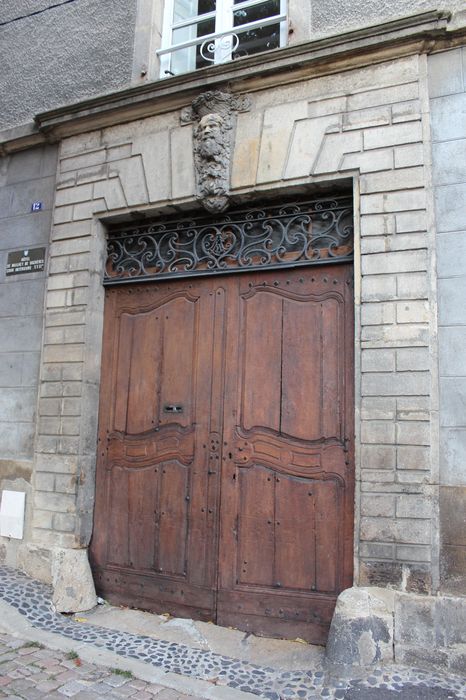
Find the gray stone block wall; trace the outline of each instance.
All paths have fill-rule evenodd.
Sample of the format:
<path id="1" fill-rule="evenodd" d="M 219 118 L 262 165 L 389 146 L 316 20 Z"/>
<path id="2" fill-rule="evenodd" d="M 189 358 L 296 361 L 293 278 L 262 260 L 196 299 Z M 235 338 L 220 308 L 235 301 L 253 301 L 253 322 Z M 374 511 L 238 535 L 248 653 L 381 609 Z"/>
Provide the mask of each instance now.
<path id="1" fill-rule="evenodd" d="M 3 60 L 0 78 L 0 130 L 31 121 L 36 113 L 129 85 L 132 69 L 136 6 L 136 0 L 81 0 L 50 9 L 23 19 L 19 18 L 58 4 L 55 0 L 22 0 L 0 3 L 0 22 L 9 22 L 0 28 L 0 43 Z"/>
<path id="2" fill-rule="evenodd" d="M 8 252 L 44 246 L 48 251 L 56 171 L 57 151 L 56 146 L 43 146 L 3 158 L 0 162 L 0 411 L 0 491 L 5 488 L 27 492 L 27 511 L 31 509 L 30 492 L 40 358 L 42 341 L 43 313 L 46 271 L 6 276 Z M 0 558 L 14 564 L 17 541 L 0 539 Z M 42 210 L 31 212 L 32 202 L 42 201 Z"/>
<path id="3" fill-rule="evenodd" d="M 432 147 L 437 239 L 437 265 L 438 287 L 440 413 L 440 512 L 442 547 L 441 560 L 442 587 L 447 591 L 466 594 L 466 189 L 466 47 L 433 55 L 429 59 L 429 84 L 431 112 Z"/>
<path id="4" fill-rule="evenodd" d="M 464 677 L 466 666 L 466 599 L 445 595 L 433 597 L 429 596 L 416 596 L 399 593 L 395 595 L 394 618 L 394 640 L 395 658 L 398 662 L 415 665 L 445 668 Z"/>

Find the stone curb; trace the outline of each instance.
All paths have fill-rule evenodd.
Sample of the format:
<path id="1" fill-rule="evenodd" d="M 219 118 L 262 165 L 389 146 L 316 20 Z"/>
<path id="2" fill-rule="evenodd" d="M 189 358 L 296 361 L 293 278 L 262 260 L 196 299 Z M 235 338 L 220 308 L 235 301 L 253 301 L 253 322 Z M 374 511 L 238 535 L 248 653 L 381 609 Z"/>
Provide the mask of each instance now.
<path id="1" fill-rule="evenodd" d="M 122 657 L 116 653 L 96 647 L 90 644 L 68 639 L 57 634 L 48 632 L 35 628 L 23 615 L 3 601 L 0 601 L 0 631 L 17 638 L 40 643 L 49 649 L 68 652 L 75 651 L 83 661 L 101 666 L 109 669 L 114 668 L 129 671 L 137 678 L 146 682 L 162 685 L 181 693 L 198 696 L 210 700 L 257 700 L 257 695 L 222 686 L 215 686 L 205 681 L 185 677 L 153 667 L 143 662 Z"/>

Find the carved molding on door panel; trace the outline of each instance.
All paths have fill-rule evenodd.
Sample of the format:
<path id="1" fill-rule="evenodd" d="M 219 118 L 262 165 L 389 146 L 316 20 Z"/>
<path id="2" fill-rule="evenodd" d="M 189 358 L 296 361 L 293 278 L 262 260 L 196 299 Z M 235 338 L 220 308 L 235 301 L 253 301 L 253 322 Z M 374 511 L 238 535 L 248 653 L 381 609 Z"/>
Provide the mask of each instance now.
<path id="1" fill-rule="evenodd" d="M 184 465 L 191 465 L 194 455 L 194 428 L 185 428 L 175 425 L 167 425 L 142 434 L 128 436 L 120 432 L 113 432 L 108 435 L 108 462 L 107 469 L 117 464 L 133 468 L 138 468 L 159 463 L 166 460 L 177 459 Z"/>
<path id="2" fill-rule="evenodd" d="M 126 305 L 122 306 L 118 311 L 115 318 L 121 318 L 121 316 L 125 314 L 134 315 L 143 315 L 162 308 L 166 305 L 175 300 L 180 298 L 190 302 L 195 303 L 199 300 L 199 296 L 186 291 L 168 293 L 161 300 L 156 303 L 147 302 L 147 304 L 137 304 L 140 290 L 138 288 L 138 294 L 136 295 L 133 288 L 131 287 L 122 290 L 126 295 L 131 298 Z M 150 287 L 147 287 L 147 292 L 150 292 Z M 133 306 L 130 301 L 135 301 Z"/>
<path id="3" fill-rule="evenodd" d="M 309 446 L 295 440 L 291 440 L 288 436 L 280 437 L 263 430 L 257 429 L 250 431 L 245 431 L 237 426 L 235 431 L 234 462 L 240 466 L 247 467 L 260 462 L 274 469 L 287 471 L 298 474 L 305 474 L 311 471 L 318 471 L 322 470 L 320 450 L 310 451 Z"/>
<path id="4" fill-rule="evenodd" d="M 342 304 L 344 303 L 344 299 L 343 295 L 335 291 L 324 292 L 320 294 L 301 294 L 283 289 L 278 288 L 278 285 L 262 283 L 257 285 L 250 283 L 250 288 L 245 292 L 241 293 L 241 298 L 245 300 L 249 300 L 259 293 L 265 293 L 274 294 L 287 299 L 294 300 L 298 302 L 308 302 L 312 301 L 317 302 L 323 302 L 330 298 L 335 299 Z"/>

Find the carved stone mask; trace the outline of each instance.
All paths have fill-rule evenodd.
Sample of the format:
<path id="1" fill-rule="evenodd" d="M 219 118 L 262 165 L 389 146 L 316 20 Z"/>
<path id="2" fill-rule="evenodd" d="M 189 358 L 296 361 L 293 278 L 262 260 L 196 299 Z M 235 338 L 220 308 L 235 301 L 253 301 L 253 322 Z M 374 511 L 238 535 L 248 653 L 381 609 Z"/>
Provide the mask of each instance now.
<path id="1" fill-rule="evenodd" d="M 183 110 L 181 117 L 182 123 L 198 122 L 193 131 L 193 152 L 196 175 L 197 197 L 208 212 L 215 213 L 223 212 L 229 205 L 231 146 L 234 122 L 234 111 L 247 109 L 249 104 L 245 98 L 240 97 L 218 91 L 210 91 L 202 94 L 194 100 L 191 107 Z"/>

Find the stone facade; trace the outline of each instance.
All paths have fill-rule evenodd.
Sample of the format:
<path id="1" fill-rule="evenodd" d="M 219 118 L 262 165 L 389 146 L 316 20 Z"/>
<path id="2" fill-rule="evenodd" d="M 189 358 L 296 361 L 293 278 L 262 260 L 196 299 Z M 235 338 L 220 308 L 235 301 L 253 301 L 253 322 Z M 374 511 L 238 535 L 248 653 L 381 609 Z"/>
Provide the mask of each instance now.
<path id="1" fill-rule="evenodd" d="M 43 322 L 43 309 L 47 270 L 10 276 L 6 275 L 8 254 L 13 251 L 42 247 L 48 249 L 53 206 L 57 160 L 57 147 L 43 146 L 2 158 L 0 168 L 0 409 L 0 489 L 26 492 L 28 512 L 26 538 L 30 537 L 31 484 L 33 465 L 35 423 Z M 2 538 L 1 553 L 4 561 L 15 565 L 19 540 Z M 31 211 L 33 202 L 41 202 L 42 208 L 36 212 Z"/>
<path id="2" fill-rule="evenodd" d="M 464 613 L 464 506 L 466 477 L 461 459 L 465 447 L 463 338 L 466 325 L 462 297 L 464 273 L 459 252 L 463 251 L 465 175 L 460 159 L 451 155 L 464 149 L 464 84 L 460 80 L 465 48 L 435 47 L 433 38 L 444 18 L 437 17 L 423 30 L 404 28 L 389 46 L 364 59 L 360 54 L 388 32 L 352 40 L 337 50 L 319 43 L 314 63 L 307 63 L 301 47 L 302 66 L 292 53 L 264 77 L 257 61 L 236 72 L 235 66 L 207 69 L 208 87 L 229 88 L 236 95 L 247 95 L 247 108 L 237 113 L 232 131 L 229 195 L 232 204 L 257 202 L 266 197 L 289 197 L 334 190 L 353 192 L 355 213 L 356 399 L 356 453 L 355 587 L 389 588 L 395 592 L 382 616 L 395 622 L 387 632 L 399 659 L 413 660 L 425 630 L 430 630 L 439 662 L 459 670 L 465 661 L 459 650 L 466 641 L 460 629 L 448 630 L 438 622 L 445 610 L 459 621 Z M 44 580 L 57 579 L 66 590 L 66 574 L 59 561 L 75 561 L 69 550 L 85 550 L 91 539 L 104 299 L 102 283 L 108 225 L 135 217 L 199 211 L 192 124 L 181 115 L 206 88 L 204 79 L 189 78 L 165 82 L 158 92 L 108 96 L 108 113 L 98 104 L 78 106 L 39 118 L 40 131 L 60 141 L 50 242 L 37 415 L 33 480 L 27 536 L 21 546 L 7 549 L 8 560 Z M 458 596 L 438 598 L 439 591 Z M 428 57 L 426 46 L 439 52 Z"/>
<path id="3" fill-rule="evenodd" d="M 440 485 L 441 571 L 441 588 L 451 593 L 464 593 L 466 589 L 466 363 L 464 351 L 466 344 L 466 272 L 464 263 L 466 218 L 466 81 L 464 70 L 466 63 L 465 47 L 430 56 L 429 63 L 433 153 L 433 177 L 436 217 L 439 333 L 440 433 L 439 481 Z"/>
<path id="4" fill-rule="evenodd" d="M 250 189 L 264 193 L 285 188 L 290 192 L 343 178 L 353 181 L 360 215 L 360 257 L 356 262 L 360 316 L 357 343 L 360 348 L 358 382 L 361 392 L 358 427 L 360 461 L 358 471 L 360 514 L 358 545 L 360 561 L 359 583 L 373 585 L 393 585 L 417 592 L 431 592 L 439 563 L 432 559 L 431 541 L 436 529 L 438 480 L 431 462 L 432 424 L 430 418 L 436 379 L 429 347 L 434 321 L 430 251 L 432 212 L 428 210 L 429 145 L 424 136 L 428 109 L 426 57 L 416 56 L 284 88 L 252 93 L 250 110 L 238 115 L 232 162 L 231 198 L 239 202 Z M 73 489 L 87 490 L 86 482 L 92 475 L 97 416 L 99 341 L 102 307 L 100 281 L 104 243 L 103 225 L 107 217 L 134 211 L 170 211 L 169 207 L 196 207 L 191 125 L 181 124 L 179 111 L 63 140 L 61 146 L 51 245 L 40 400 L 33 539 L 42 545 L 86 546 L 91 529 L 92 493 L 75 501 Z"/>

